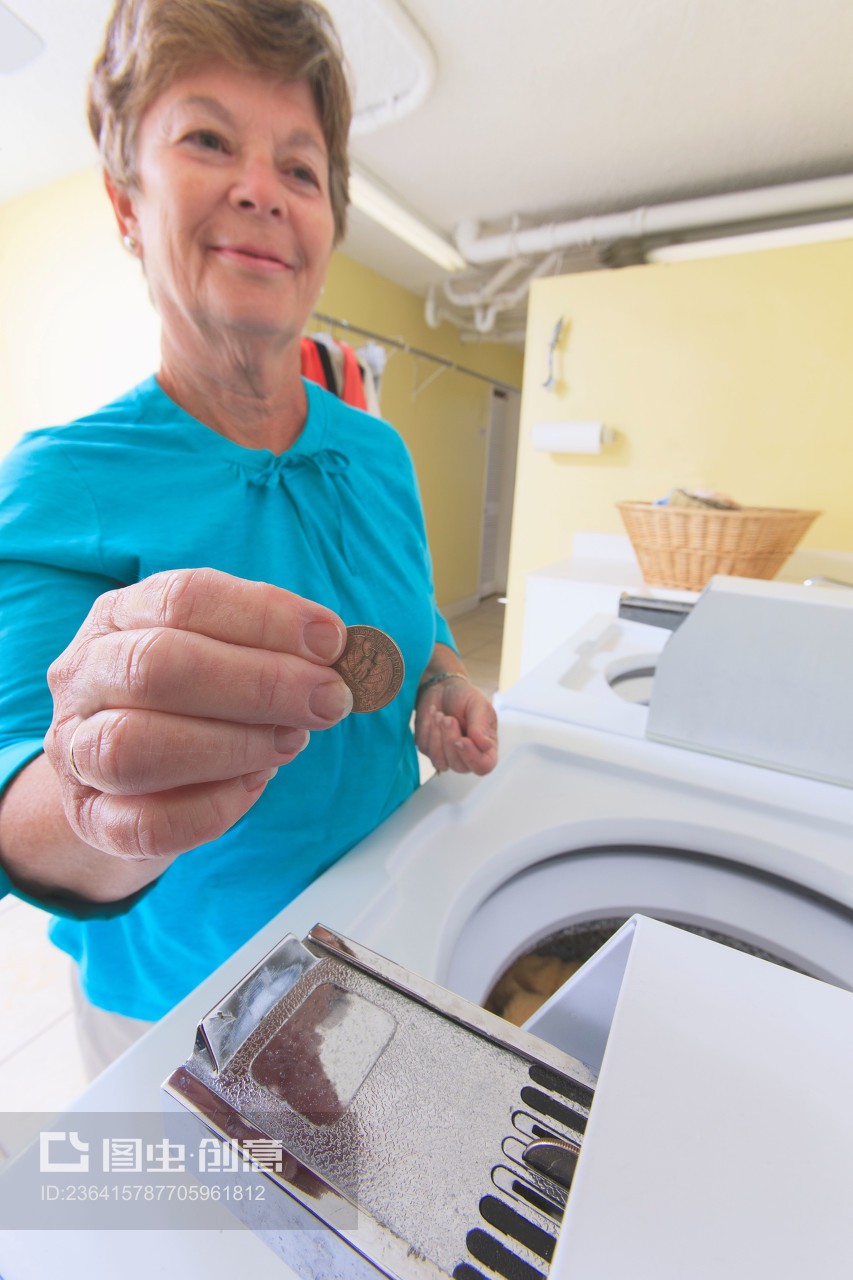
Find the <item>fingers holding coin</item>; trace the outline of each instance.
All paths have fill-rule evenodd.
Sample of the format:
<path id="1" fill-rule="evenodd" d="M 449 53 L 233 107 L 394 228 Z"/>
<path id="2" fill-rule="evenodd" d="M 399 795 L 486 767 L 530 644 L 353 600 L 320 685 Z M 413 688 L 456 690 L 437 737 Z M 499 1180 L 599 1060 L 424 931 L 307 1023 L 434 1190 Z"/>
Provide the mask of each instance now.
<path id="1" fill-rule="evenodd" d="M 291 654 L 311 661 L 329 664 L 341 655 L 347 634 L 342 620 L 328 608 L 272 584 L 241 579 L 218 570 L 199 568 L 163 571 L 128 586 L 106 593 L 95 602 L 85 628 L 90 633 L 130 632 L 151 629 L 161 629 L 198 634 L 244 648 Z"/>
<path id="2" fill-rule="evenodd" d="M 68 749 L 69 765 L 76 782 L 106 793 L 129 796 L 151 794 L 200 783 L 219 782 L 267 771 L 291 762 L 309 743 L 308 730 L 280 725 L 253 725 L 132 710 L 108 710 L 79 721 L 71 736 Z"/>
<path id="3" fill-rule="evenodd" d="M 218 837 L 247 811 L 280 765 L 291 762 L 307 744 L 309 732 L 331 728 L 354 710 L 366 713 L 387 706 L 403 681 L 403 659 L 395 643 L 384 633 L 366 625 L 349 628 L 329 609 L 269 585 L 242 581 L 211 570 L 182 570 L 159 575 L 100 597 L 67 650 L 51 665 L 48 680 L 54 700 L 54 717 L 44 749 L 62 786 L 65 809 L 73 827 L 93 846 L 128 858 L 184 851 Z"/>
<path id="4" fill-rule="evenodd" d="M 159 723 L 157 713 L 107 712 L 79 721 L 68 738 L 68 725 L 59 727 L 53 742 L 67 741 L 64 783 L 64 809 L 73 830 L 89 845 L 126 860 L 158 860 L 184 852 L 221 836 L 252 807 L 282 764 L 288 764 L 308 742 L 308 731 L 281 726 L 240 726 L 217 722 L 191 722 L 172 716 Z"/>

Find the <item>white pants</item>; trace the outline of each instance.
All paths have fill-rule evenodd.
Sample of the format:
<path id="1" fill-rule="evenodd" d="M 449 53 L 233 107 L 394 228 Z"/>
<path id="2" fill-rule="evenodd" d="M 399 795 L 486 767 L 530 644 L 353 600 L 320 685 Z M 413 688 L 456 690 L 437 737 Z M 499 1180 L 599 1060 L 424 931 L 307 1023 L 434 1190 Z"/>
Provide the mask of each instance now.
<path id="1" fill-rule="evenodd" d="M 129 1017 L 101 1009 L 91 1004 L 82 991 L 76 965 L 72 969 L 72 988 L 76 1031 L 83 1063 L 90 1080 L 96 1077 L 149 1029 L 154 1023 Z"/>

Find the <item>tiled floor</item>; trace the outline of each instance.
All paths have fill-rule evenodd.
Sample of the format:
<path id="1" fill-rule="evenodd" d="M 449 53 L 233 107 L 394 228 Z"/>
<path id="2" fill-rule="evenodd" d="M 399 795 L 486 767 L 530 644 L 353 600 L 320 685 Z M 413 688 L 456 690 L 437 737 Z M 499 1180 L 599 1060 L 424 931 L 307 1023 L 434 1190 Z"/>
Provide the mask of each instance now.
<path id="1" fill-rule="evenodd" d="M 69 976 L 71 962 L 47 940 L 48 915 L 14 898 L 0 899 L 0 1100 L 0 1161 L 21 1147 L 41 1126 L 38 1118 L 55 1114 L 84 1087 L 86 1079 L 73 1030 Z"/>
<path id="2" fill-rule="evenodd" d="M 12 897 L 0 899 L 0 1108 L 0 1162 L 24 1145 L 41 1126 L 38 1118 L 57 1113 L 81 1091 L 87 1081 L 73 1030 L 69 976 L 70 961 L 47 940 L 47 914 Z M 478 609 L 451 619 L 451 627 L 461 655 L 473 680 L 491 697 L 497 689 L 504 618 L 504 605 L 494 595 L 481 603 Z M 429 765 L 421 770 L 424 778 L 432 771 Z"/>

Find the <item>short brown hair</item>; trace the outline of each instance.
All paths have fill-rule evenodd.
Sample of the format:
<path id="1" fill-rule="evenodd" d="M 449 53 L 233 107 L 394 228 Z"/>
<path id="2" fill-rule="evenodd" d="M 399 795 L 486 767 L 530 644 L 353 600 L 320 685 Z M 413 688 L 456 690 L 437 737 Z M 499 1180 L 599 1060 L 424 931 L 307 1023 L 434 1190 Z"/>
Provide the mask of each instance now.
<path id="1" fill-rule="evenodd" d="M 285 82 L 306 81 L 312 92 L 329 156 L 329 179 L 336 243 L 345 235 L 349 170 L 347 144 L 351 115 L 351 100 L 341 48 L 331 18 L 317 0 L 117 0 L 106 30 L 104 46 L 93 68 L 88 97 L 88 120 L 106 172 L 120 187 L 134 184 L 136 139 L 139 124 L 148 105 L 180 75 L 212 60 L 223 60 L 239 68 L 274 74 Z"/>

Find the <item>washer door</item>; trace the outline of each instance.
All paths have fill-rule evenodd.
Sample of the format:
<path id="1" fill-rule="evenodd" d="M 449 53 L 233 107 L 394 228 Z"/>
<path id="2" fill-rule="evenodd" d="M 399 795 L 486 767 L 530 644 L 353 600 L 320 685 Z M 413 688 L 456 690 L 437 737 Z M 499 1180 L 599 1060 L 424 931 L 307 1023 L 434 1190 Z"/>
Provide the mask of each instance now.
<path id="1" fill-rule="evenodd" d="M 445 971 L 438 980 L 465 997 L 481 1004 L 510 963 L 568 931 L 590 935 L 590 952 L 622 921 L 635 912 L 692 929 L 838 986 L 853 990 L 853 913 L 786 880 L 688 851 L 630 847 L 580 850 L 540 862 L 507 881 L 473 912 L 453 947 Z"/>

